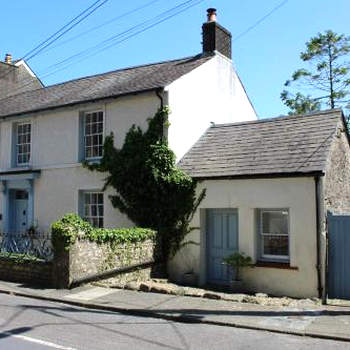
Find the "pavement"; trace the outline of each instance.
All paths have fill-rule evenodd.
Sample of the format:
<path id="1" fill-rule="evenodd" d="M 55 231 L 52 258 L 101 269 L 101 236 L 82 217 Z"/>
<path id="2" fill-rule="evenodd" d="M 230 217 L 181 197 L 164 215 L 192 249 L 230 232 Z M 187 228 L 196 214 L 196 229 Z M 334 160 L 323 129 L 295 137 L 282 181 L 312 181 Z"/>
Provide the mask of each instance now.
<path id="1" fill-rule="evenodd" d="M 99 287 L 88 285 L 69 290 L 48 289 L 16 283 L 0 281 L 0 293 L 10 294 L 73 305 L 93 309 L 113 311 L 130 315 L 149 317 L 191 323 L 200 323 L 226 326 L 306 336 L 350 342 L 350 303 L 344 303 L 340 305 L 313 305 L 307 304 L 296 307 L 284 306 L 269 306 L 220 300 L 153 293 L 148 293 L 126 290 Z"/>

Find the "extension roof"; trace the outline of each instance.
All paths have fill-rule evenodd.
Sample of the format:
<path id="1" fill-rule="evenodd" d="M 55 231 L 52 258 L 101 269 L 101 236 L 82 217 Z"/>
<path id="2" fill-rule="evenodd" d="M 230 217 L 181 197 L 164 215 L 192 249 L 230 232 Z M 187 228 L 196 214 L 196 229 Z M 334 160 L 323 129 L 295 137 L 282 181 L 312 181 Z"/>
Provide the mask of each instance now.
<path id="1" fill-rule="evenodd" d="M 0 100 L 0 117 L 22 114 L 66 106 L 129 94 L 151 90 L 164 87 L 211 59 L 214 56 L 209 54 L 201 55 L 175 60 L 145 65 L 118 70 L 74 80 L 23 93 Z"/>
<path id="2" fill-rule="evenodd" d="M 205 133 L 179 162 L 179 166 L 192 177 L 199 178 L 216 178 L 223 177 L 232 178 L 257 177 L 273 174 L 277 176 L 291 174 L 299 175 L 324 172 L 328 153 L 337 128 L 343 117 L 342 110 L 336 109 L 306 115 L 290 116 L 229 124 L 213 125 Z"/>

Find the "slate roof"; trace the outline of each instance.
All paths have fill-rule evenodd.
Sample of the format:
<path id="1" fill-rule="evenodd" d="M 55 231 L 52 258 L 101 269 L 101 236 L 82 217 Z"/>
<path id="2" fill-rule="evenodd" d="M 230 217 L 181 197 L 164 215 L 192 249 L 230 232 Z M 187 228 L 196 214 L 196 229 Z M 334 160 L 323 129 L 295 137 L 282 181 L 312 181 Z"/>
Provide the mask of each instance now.
<path id="1" fill-rule="evenodd" d="M 231 177 L 240 177 L 259 176 L 269 174 L 282 174 L 324 172 L 328 152 L 334 135 L 342 117 L 342 110 L 330 110 L 307 115 L 280 117 L 247 122 L 211 126 L 180 161 L 178 165 L 186 172 L 193 177 L 200 178 Z"/>
<path id="2" fill-rule="evenodd" d="M 164 87 L 184 75 L 211 59 L 214 55 L 198 55 L 192 57 L 123 69 L 97 75 L 82 78 L 28 92 L 23 93 L 0 100 L 0 117 L 22 114 L 30 112 L 48 109 L 112 97 Z"/>

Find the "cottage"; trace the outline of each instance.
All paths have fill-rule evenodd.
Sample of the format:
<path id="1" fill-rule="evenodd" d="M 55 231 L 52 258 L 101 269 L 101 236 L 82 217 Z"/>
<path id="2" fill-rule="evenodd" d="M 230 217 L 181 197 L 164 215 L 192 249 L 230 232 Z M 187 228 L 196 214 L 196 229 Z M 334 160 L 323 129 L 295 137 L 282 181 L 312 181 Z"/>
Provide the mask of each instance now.
<path id="1" fill-rule="evenodd" d="M 200 245 L 187 245 L 170 263 L 170 273 L 173 279 L 180 281 L 183 273 L 193 270 L 198 274 L 200 284 L 228 284 L 231 276 L 221 259 L 235 251 L 243 252 L 252 257 L 255 267 L 243 269 L 243 280 L 248 290 L 298 297 L 314 297 L 323 294 L 325 283 L 325 218 L 327 210 L 334 212 L 350 212 L 350 165 L 349 138 L 341 110 L 329 110 L 308 115 L 281 117 L 250 122 L 216 125 L 211 126 L 179 163 L 182 169 L 195 178 L 201 180 L 198 191 L 206 188 L 207 194 L 190 225 L 198 228 L 191 233 L 189 239 L 196 241 Z"/>
<path id="2" fill-rule="evenodd" d="M 208 22 L 203 24 L 203 52 L 197 55 L 180 59 L 128 68 L 82 78 L 51 86 L 41 87 L 0 99 L 0 182 L 1 186 L 0 201 L 0 227 L 4 232 L 22 232 L 34 225 L 40 231 L 48 232 L 52 222 L 69 211 L 78 213 L 92 224 L 99 227 L 122 227 L 134 225 L 128 218 L 113 208 L 108 197 L 110 191 L 102 192 L 105 175 L 91 172 L 82 166 L 83 161 L 97 161 L 101 158 L 104 137 L 112 132 L 115 136 L 115 146 L 119 148 L 123 143 L 126 133 L 134 123 L 145 130 L 148 118 L 152 117 L 160 106 L 168 104 L 171 111 L 170 126 L 167 132 L 170 146 L 180 159 L 212 122 L 224 122 L 256 119 L 256 114 L 232 65 L 231 54 L 231 34 L 217 22 L 215 9 L 208 9 Z M 0 63 L 4 65 L 9 68 L 11 63 Z"/>

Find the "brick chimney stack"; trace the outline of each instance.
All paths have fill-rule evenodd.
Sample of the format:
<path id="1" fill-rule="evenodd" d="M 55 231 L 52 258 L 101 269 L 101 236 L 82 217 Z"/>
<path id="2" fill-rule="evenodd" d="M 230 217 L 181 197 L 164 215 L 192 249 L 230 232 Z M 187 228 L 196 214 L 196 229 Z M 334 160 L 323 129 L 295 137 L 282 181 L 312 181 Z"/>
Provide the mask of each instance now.
<path id="1" fill-rule="evenodd" d="M 5 60 L 4 62 L 8 64 L 12 64 L 12 55 L 9 53 L 8 52 L 5 56 Z"/>
<path id="2" fill-rule="evenodd" d="M 209 8 L 207 11 L 207 22 L 203 24 L 202 28 L 203 42 L 202 41 L 203 49 L 203 53 L 212 53 L 216 51 L 219 52 L 230 59 L 232 58 L 231 46 L 232 36 L 228 30 L 217 23 L 217 14 L 215 8 Z"/>

